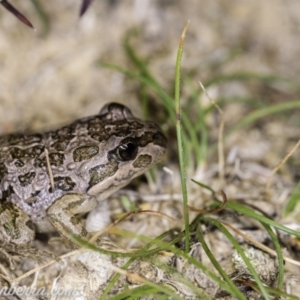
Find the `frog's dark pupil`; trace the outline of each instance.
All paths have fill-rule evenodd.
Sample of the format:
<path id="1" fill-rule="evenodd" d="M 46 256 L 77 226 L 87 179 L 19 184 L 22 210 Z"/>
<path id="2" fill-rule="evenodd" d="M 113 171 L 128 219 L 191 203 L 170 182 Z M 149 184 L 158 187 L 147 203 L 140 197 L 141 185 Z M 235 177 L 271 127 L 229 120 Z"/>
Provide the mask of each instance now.
<path id="1" fill-rule="evenodd" d="M 124 161 L 130 160 L 131 159 L 135 157 L 137 153 L 138 148 L 135 142 L 133 141 L 129 141 L 125 143 L 124 143 L 119 146 L 119 150 L 118 151 L 120 158 Z"/>

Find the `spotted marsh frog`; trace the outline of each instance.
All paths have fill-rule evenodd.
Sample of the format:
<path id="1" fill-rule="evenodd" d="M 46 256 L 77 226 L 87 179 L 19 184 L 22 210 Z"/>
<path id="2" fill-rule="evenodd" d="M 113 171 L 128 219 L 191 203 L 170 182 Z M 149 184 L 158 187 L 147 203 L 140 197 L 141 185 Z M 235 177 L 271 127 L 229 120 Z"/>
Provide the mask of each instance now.
<path id="1" fill-rule="evenodd" d="M 41 134 L 14 134 L 0 137 L 0 242 L 18 245 L 27 244 L 34 239 L 36 229 L 46 232 L 52 225 L 62 236 L 67 237 L 69 232 L 85 238 L 88 233 L 80 218 L 76 217 L 77 214 L 94 211 L 102 201 L 114 192 L 127 184 L 134 178 L 143 173 L 159 160 L 165 151 L 166 139 L 157 125 L 151 122 L 145 122 L 133 116 L 131 112 L 127 107 L 117 103 L 110 103 L 103 107 L 98 115 L 80 119 L 67 126 Z"/>

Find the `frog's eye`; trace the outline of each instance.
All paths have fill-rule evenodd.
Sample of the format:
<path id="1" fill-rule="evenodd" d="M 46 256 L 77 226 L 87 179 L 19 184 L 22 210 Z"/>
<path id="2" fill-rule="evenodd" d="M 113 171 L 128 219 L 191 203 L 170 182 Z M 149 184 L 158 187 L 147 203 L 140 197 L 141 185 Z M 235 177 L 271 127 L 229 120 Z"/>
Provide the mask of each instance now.
<path id="1" fill-rule="evenodd" d="M 130 139 L 123 140 L 122 142 L 117 149 L 116 153 L 119 159 L 123 161 L 127 161 L 133 159 L 137 155 L 138 149 L 138 145 L 135 140 L 130 138 Z"/>

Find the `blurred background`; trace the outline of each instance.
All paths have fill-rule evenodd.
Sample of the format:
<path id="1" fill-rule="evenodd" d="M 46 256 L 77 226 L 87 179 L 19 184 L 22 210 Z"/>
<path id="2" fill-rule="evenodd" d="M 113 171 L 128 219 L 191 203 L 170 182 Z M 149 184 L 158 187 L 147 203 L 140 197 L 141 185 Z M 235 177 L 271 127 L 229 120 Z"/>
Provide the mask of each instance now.
<path id="1" fill-rule="evenodd" d="M 131 33 L 130 44 L 141 58 L 145 60 L 153 75 L 165 89 L 172 92 L 173 86 L 176 51 L 181 32 L 187 20 L 191 21 L 186 38 L 182 66 L 184 74 L 188 75 L 196 87 L 198 79 L 204 82 L 218 75 L 239 72 L 249 72 L 263 74 L 274 74 L 297 81 L 300 67 L 299 59 L 300 47 L 299 40 L 300 21 L 299 17 L 300 5 L 299 1 L 259 0 L 246 1 L 240 0 L 220 1 L 198 0 L 183 1 L 175 0 L 133 0 L 129 1 L 111 0 L 95 0 L 82 18 L 79 19 L 80 0 L 50 1 L 10 0 L 33 24 L 37 31 L 31 30 L 1 6 L 0 11 L 0 62 L 1 66 L 0 79 L 0 129 L 1 133 L 29 127 L 36 130 L 78 117 L 95 113 L 107 101 L 121 101 L 133 106 L 133 110 L 139 111 L 138 84 L 118 72 L 109 70 L 100 66 L 98 62 L 108 62 L 130 69 L 130 62 L 123 48 L 124 39 Z M 233 96 L 251 94 L 257 86 L 247 87 L 243 84 L 231 82 L 224 90 L 220 84 L 211 96 Z M 183 86 L 183 102 L 191 91 L 187 87 Z M 286 91 L 282 86 L 280 101 L 284 101 Z M 43 14 L 38 12 L 34 2 L 39 3 Z M 261 87 L 260 93 L 268 93 L 267 87 Z M 268 102 L 272 96 L 272 88 L 268 87 L 270 91 Z"/>

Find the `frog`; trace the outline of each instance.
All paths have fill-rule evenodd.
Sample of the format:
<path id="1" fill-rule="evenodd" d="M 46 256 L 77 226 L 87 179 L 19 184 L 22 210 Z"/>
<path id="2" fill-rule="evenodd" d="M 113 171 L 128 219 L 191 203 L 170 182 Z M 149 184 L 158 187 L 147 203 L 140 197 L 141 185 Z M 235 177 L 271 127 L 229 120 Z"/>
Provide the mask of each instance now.
<path id="1" fill-rule="evenodd" d="M 87 239 L 90 234 L 86 228 L 82 214 L 91 213 L 101 207 L 101 203 L 112 194 L 126 185 L 134 178 L 144 173 L 161 159 L 166 150 L 167 140 L 160 127 L 153 122 L 142 120 L 134 116 L 129 108 L 122 104 L 113 102 L 105 105 L 97 115 L 82 118 L 60 128 L 42 133 L 33 133 L 27 134 L 19 133 L 0 136 L 0 244 L 19 247 L 30 244 L 35 238 L 36 232 L 48 232 L 55 229 L 62 238 L 70 239 L 70 234 L 78 236 L 83 239 Z"/>

